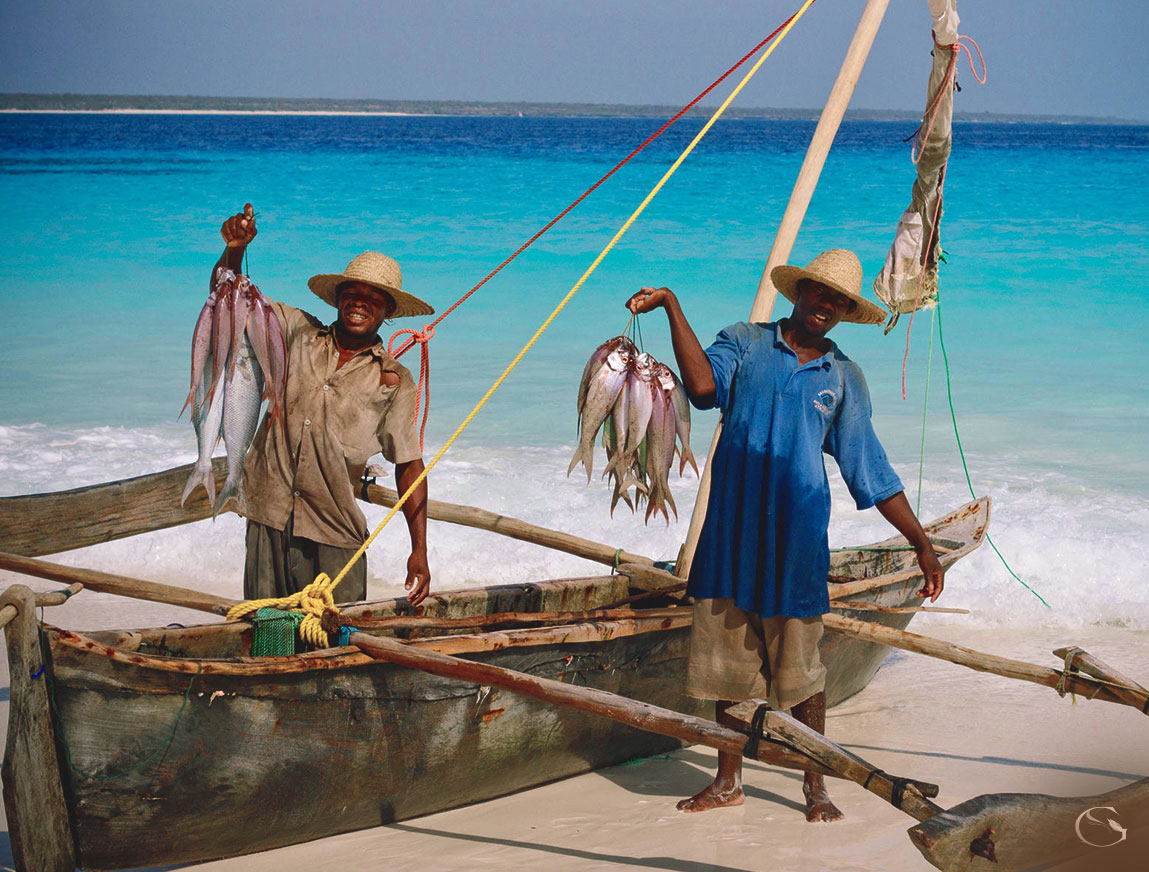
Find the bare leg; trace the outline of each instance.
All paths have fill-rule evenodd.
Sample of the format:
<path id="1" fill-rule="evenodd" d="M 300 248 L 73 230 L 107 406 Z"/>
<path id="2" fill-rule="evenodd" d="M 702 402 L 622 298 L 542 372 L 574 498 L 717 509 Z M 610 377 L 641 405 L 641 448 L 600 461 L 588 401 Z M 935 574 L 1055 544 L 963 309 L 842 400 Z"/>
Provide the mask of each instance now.
<path id="1" fill-rule="evenodd" d="M 831 802 L 822 774 L 807 772 L 804 779 L 803 791 L 806 802 L 806 817 L 809 822 L 830 822 L 842 819 L 845 815 Z M 826 705 L 824 692 L 819 692 L 801 703 L 795 705 L 791 711 L 794 718 L 806 725 L 824 734 Z"/>
<path id="2" fill-rule="evenodd" d="M 700 812 L 716 808 L 742 805 L 744 800 L 741 777 L 742 773 L 742 758 L 740 754 L 718 751 L 718 770 L 714 782 L 695 795 L 676 804 L 679 810 L 688 813 Z M 741 722 L 726 714 L 726 710 L 735 703 L 729 701 L 717 701 L 716 706 L 716 720 L 720 725 L 737 729 L 742 726 Z"/>

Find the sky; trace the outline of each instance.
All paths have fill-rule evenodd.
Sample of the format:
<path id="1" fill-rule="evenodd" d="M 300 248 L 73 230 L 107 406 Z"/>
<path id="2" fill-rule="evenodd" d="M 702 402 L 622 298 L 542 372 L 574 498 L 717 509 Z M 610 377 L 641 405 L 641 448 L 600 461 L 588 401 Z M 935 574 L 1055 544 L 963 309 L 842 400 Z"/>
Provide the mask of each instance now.
<path id="1" fill-rule="evenodd" d="M 0 92 L 667 104 L 683 104 L 800 6 L 798 0 L 321 0 L 0 0 Z M 978 41 L 989 65 L 989 86 L 967 88 L 958 111 L 1103 116 L 1148 120 L 1149 53 L 1142 46 L 1149 10 L 1147 0 L 957 0 L 963 31 Z M 745 107 L 820 108 L 863 7 L 862 0 L 818 0 L 738 102 Z M 852 104 L 857 109 L 921 110 L 924 86 L 919 59 L 930 48 L 927 0 L 892 0 Z M 968 68 L 958 81 L 973 84 Z"/>

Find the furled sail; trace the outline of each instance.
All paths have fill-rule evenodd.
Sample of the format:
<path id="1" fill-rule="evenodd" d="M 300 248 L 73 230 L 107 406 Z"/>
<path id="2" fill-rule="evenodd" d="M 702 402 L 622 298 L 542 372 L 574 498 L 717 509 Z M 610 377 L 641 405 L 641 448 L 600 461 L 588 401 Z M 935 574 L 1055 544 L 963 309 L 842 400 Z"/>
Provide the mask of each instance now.
<path id="1" fill-rule="evenodd" d="M 958 38 L 956 0 L 928 0 L 933 23 L 934 52 L 928 86 L 926 108 L 914 148 L 917 177 L 913 185 L 911 203 L 898 222 L 895 238 L 880 272 L 873 285 L 875 293 L 892 314 L 885 331 L 892 329 L 900 314 L 936 304 L 938 265 L 941 247 L 937 224 L 941 216 L 941 200 L 945 166 L 951 150 L 953 95 L 956 54 L 951 48 Z"/>

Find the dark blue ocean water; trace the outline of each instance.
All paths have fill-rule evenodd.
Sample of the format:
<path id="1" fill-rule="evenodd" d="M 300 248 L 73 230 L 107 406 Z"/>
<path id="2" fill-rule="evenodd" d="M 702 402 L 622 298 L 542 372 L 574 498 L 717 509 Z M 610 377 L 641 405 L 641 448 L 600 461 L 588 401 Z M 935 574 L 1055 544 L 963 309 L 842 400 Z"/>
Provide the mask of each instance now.
<path id="1" fill-rule="evenodd" d="M 331 312 L 305 289 L 310 274 L 337 271 L 365 247 L 384 250 L 402 262 L 405 286 L 443 310 L 660 125 L 657 119 L 90 115 L 3 115 L 0 126 L 0 493 L 26 492 L 136 474 L 192 459 L 192 428 L 174 421 L 187 389 L 190 334 L 220 248 L 219 224 L 249 200 L 257 209 L 260 234 L 249 250 L 249 274 L 267 294 L 326 316 Z M 1149 387 L 1143 374 L 1149 319 L 1149 127 L 958 123 L 947 180 L 941 310 L 954 404 L 974 486 L 995 496 L 996 535 L 1026 577 L 1093 620 L 1138 620 L 1149 615 L 1144 593 L 1149 529 Z M 606 514 L 606 492 L 563 477 L 573 443 L 575 387 L 587 355 L 627 322 L 622 302 L 642 284 L 674 287 L 702 340 L 745 316 L 813 128 L 810 122 L 720 121 L 591 278 L 434 474 L 435 494 L 494 507 L 653 553 L 674 554 L 686 525 L 658 531 Z M 435 450 L 593 260 L 702 124 L 690 119 L 666 133 L 440 326 L 432 347 L 432 409 L 427 450 Z M 913 321 L 905 402 L 900 389 L 907 318 L 888 337 L 874 327 L 842 325 L 833 336 L 867 373 L 879 432 L 915 500 L 928 366 L 930 373 L 922 514 L 935 514 L 965 499 L 966 485 L 949 414 L 945 372 L 931 312 Z M 882 262 L 910 190 L 909 123 L 843 123 L 791 258 L 802 264 L 826 247 L 851 246 L 863 258 L 867 289 Z M 1025 608 L 992 556 L 979 557 L 966 584 L 993 607 Z M 834 541 L 886 536 L 881 520 L 854 514 L 836 489 Z M 646 348 L 662 360 L 672 358 L 663 320 L 642 318 Z M 714 413 L 695 415 L 695 453 L 705 454 Z M 694 482 L 675 483 L 680 510 L 688 517 Z M 238 533 L 226 559 L 240 559 Z"/>

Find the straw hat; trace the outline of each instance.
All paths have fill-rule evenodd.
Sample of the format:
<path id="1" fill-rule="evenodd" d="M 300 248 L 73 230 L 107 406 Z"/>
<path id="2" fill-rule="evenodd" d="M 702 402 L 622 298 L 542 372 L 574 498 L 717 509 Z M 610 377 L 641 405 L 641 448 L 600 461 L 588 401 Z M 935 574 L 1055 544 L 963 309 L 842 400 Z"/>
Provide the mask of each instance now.
<path id="1" fill-rule="evenodd" d="M 311 277 L 308 281 L 308 286 L 313 293 L 332 306 L 336 306 L 336 289 L 341 283 L 359 281 L 386 292 L 394 298 L 397 308 L 391 317 L 402 317 L 434 314 L 434 308 L 417 297 L 402 290 L 402 274 L 399 264 L 393 259 L 378 252 L 366 251 L 352 259 L 343 274 L 322 274 Z"/>
<path id="2" fill-rule="evenodd" d="M 770 277 L 779 292 L 792 302 L 796 303 L 798 298 L 798 285 L 801 280 L 807 279 L 826 285 L 849 297 L 857 303 L 856 308 L 841 319 L 845 322 L 880 324 L 885 320 L 886 314 L 883 308 L 861 296 L 862 267 L 858 258 L 852 251 L 844 249 L 831 249 L 820 254 L 803 269 L 792 265 L 779 265 L 772 270 Z"/>

